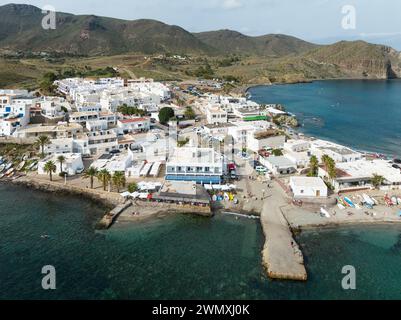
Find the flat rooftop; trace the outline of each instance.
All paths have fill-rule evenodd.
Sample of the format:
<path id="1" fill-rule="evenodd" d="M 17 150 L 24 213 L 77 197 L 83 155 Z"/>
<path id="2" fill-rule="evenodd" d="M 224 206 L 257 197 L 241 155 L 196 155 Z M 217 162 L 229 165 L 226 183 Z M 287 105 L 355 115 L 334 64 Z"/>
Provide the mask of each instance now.
<path id="1" fill-rule="evenodd" d="M 370 178 L 375 174 L 383 176 L 388 182 L 395 183 L 401 183 L 401 171 L 398 169 L 392 167 L 392 164 L 385 160 L 376 159 L 378 160 L 367 161 L 369 160 L 360 160 L 351 162 L 339 163 L 336 165 L 338 170 L 340 170 L 346 174 L 338 177 L 341 178 L 357 178 L 361 179 Z"/>
<path id="2" fill-rule="evenodd" d="M 217 163 L 221 160 L 221 156 L 217 155 L 213 148 L 207 148 L 185 147 L 180 148 L 178 147 L 174 149 L 174 150 L 167 163 L 174 163 L 197 164 L 212 164 Z"/>
<path id="3" fill-rule="evenodd" d="M 308 177 L 298 176 L 296 177 L 291 177 L 290 180 L 293 184 L 297 186 L 312 187 L 316 187 L 327 188 L 326 184 L 324 182 L 321 178 L 317 177 Z"/>

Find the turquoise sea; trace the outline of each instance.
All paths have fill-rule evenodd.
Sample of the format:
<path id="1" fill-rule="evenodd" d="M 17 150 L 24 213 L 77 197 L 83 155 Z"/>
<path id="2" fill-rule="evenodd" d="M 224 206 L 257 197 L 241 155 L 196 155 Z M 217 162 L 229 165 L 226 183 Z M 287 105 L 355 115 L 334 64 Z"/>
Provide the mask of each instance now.
<path id="1" fill-rule="evenodd" d="M 254 101 L 261 103 L 279 103 L 285 105 L 286 109 L 297 116 L 303 125 L 301 131 L 308 135 L 334 141 L 360 150 L 383 153 L 393 156 L 401 156 L 401 80 L 378 81 L 370 80 L 337 80 L 335 81 L 318 81 L 311 83 L 265 86 L 254 87 L 249 90 Z"/>
<path id="2" fill-rule="evenodd" d="M 189 215 L 175 215 L 136 224 L 117 224 L 109 231 L 96 232 L 94 226 L 105 210 L 101 207 L 81 198 L 42 193 L 22 187 L 0 184 L 0 299 L 341 299 L 401 299 L 401 226 L 347 227 L 339 230 L 329 229 L 304 232 L 297 237 L 306 256 L 306 264 L 310 279 L 305 283 L 267 280 L 261 265 L 261 252 L 263 244 L 263 234 L 258 221 L 219 215 L 211 219 L 197 217 Z M 57 290 L 47 292 L 41 288 L 41 268 L 45 265 L 53 265 L 57 270 Z M 341 270 L 344 265 L 354 265 L 357 273 L 357 291 L 346 291 L 341 288 Z M 49 239 L 41 239 L 42 234 L 49 234 Z"/>

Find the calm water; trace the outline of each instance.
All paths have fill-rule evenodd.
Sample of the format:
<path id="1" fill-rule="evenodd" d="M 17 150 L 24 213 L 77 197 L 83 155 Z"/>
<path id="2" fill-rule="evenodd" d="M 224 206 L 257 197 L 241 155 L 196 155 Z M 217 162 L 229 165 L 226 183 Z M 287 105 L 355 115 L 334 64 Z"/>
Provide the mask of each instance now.
<path id="1" fill-rule="evenodd" d="M 260 252 L 263 244 L 263 237 L 258 220 L 237 220 L 227 216 L 218 216 L 212 219 L 178 215 L 138 224 L 119 224 L 105 232 L 94 232 L 94 225 L 103 213 L 103 209 L 79 198 L 66 198 L 0 184 L 0 299 L 195 299 L 312 299 L 401 298 L 401 227 L 345 228 L 340 231 L 330 230 L 305 232 L 298 238 L 306 255 L 310 280 L 306 283 L 271 281 L 266 278 L 262 269 Z M 342 266 L 353 264 L 357 270 L 357 291 L 350 292 L 343 291 L 340 286 Z M 41 269 L 43 265 L 54 265 L 57 271 L 57 290 L 50 292 L 41 289 Z M 41 234 L 50 234 L 50 239 L 41 239 Z"/>
<path id="2" fill-rule="evenodd" d="M 252 100 L 261 103 L 280 103 L 285 105 L 288 111 L 296 114 L 305 127 L 300 130 L 309 135 L 330 140 L 362 150 L 377 152 L 401 156 L 401 80 L 381 81 L 342 81 L 318 81 L 306 84 L 263 86 L 251 88 Z"/>

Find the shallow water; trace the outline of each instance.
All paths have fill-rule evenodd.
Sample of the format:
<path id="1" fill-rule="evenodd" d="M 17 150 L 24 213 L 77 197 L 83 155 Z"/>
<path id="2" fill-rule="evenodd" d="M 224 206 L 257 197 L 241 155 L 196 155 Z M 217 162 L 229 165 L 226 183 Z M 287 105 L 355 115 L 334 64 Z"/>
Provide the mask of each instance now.
<path id="1" fill-rule="evenodd" d="M 0 299 L 318 299 L 401 298 L 401 226 L 346 227 L 339 230 L 330 229 L 304 232 L 297 238 L 305 253 L 309 278 L 307 283 L 272 281 L 266 278 L 261 263 L 261 254 L 264 238 L 258 220 L 236 219 L 230 216 L 217 216 L 211 219 L 185 215 L 175 215 L 136 224 L 117 224 L 108 231 L 96 232 L 94 226 L 103 213 L 103 208 L 79 198 L 58 196 L 29 190 L 25 188 L 0 184 Z M 41 268 L 45 265 L 53 265 L 57 272 L 57 289 L 52 292 L 41 289 Z M 345 291 L 341 289 L 342 266 L 352 264 L 357 272 L 357 291 Z M 41 239 L 42 234 L 48 234 L 50 239 Z"/>

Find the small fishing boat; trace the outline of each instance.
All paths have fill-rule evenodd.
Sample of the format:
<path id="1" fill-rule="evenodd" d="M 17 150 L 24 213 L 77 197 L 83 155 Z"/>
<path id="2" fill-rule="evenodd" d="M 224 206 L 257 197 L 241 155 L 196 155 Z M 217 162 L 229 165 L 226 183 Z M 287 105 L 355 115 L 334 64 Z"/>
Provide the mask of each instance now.
<path id="1" fill-rule="evenodd" d="M 344 210 L 346 208 L 343 204 L 339 203 L 337 205 L 340 210 Z"/>
<path id="2" fill-rule="evenodd" d="M 28 167 L 28 170 L 32 170 L 35 166 L 36 164 L 37 166 L 37 162 L 35 162 L 31 163 Z"/>
<path id="3" fill-rule="evenodd" d="M 375 204 L 375 203 L 367 194 L 363 194 L 362 196 L 365 203 L 371 206 L 374 206 Z"/>
<path id="4" fill-rule="evenodd" d="M 320 210 L 322 218 L 323 217 L 329 218 L 331 217 L 329 213 L 326 209 L 322 208 Z"/>
<path id="5" fill-rule="evenodd" d="M 349 207 L 354 208 L 355 208 L 355 205 L 348 197 L 344 197 L 344 202 L 345 200 L 346 204 L 348 204 Z"/>
<path id="6" fill-rule="evenodd" d="M 338 197 L 337 198 L 337 203 L 340 204 L 345 207 L 347 206 L 343 200 L 342 198 Z"/>
<path id="7" fill-rule="evenodd" d="M 375 198 L 371 197 L 370 197 L 373 201 L 375 205 L 378 205 L 379 203 Z"/>
<path id="8" fill-rule="evenodd" d="M 397 204 L 400 205 L 401 205 L 401 199 L 399 196 L 397 199 Z"/>
<path id="9" fill-rule="evenodd" d="M 3 178 L 5 174 L 1 173 L 0 175 L 0 179 L 2 179 Z"/>
<path id="10" fill-rule="evenodd" d="M 391 200 L 387 194 L 384 196 L 384 199 L 387 206 L 392 206 L 393 204 Z"/>
<path id="11" fill-rule="evenodd" d="M 12 167 L 12 163 L 8 163 L 10 164 L 6 164 L 5 170 L 7 171 L 8 170 Z"/>
<path id="12" fill-rule="evenodd" d="M 394 206 L 396 206 L 398 204 L 397 199 L 394 195 L 392 198 L 391 196 L 391 201 Z"/>
<path id="13" fill-rule="evenodd" d="M 0 172 L 1 172 L 5 169 L 5 165 L 3 164 L 1 164 L 0 167 Z"/>
<path id="14" fill-rule="evenodd" d="M 11 168 L 5 172 L 6 177 L 7 176 L 9 176 L 14 172 L 14 168 Z"/>
<path id="15" fill-rule="evenodd" d="M 22 170 L 25 165 L 25 163 L 27 162 L 23 161 L 17 166 L 16 170 L 20 171 L 21 170 Z"/>
<path id="16" fill-rule="evenodd" d="M 364 205 L 367 209 L 373 209 L 373 206 L 365 202 Z"/>

